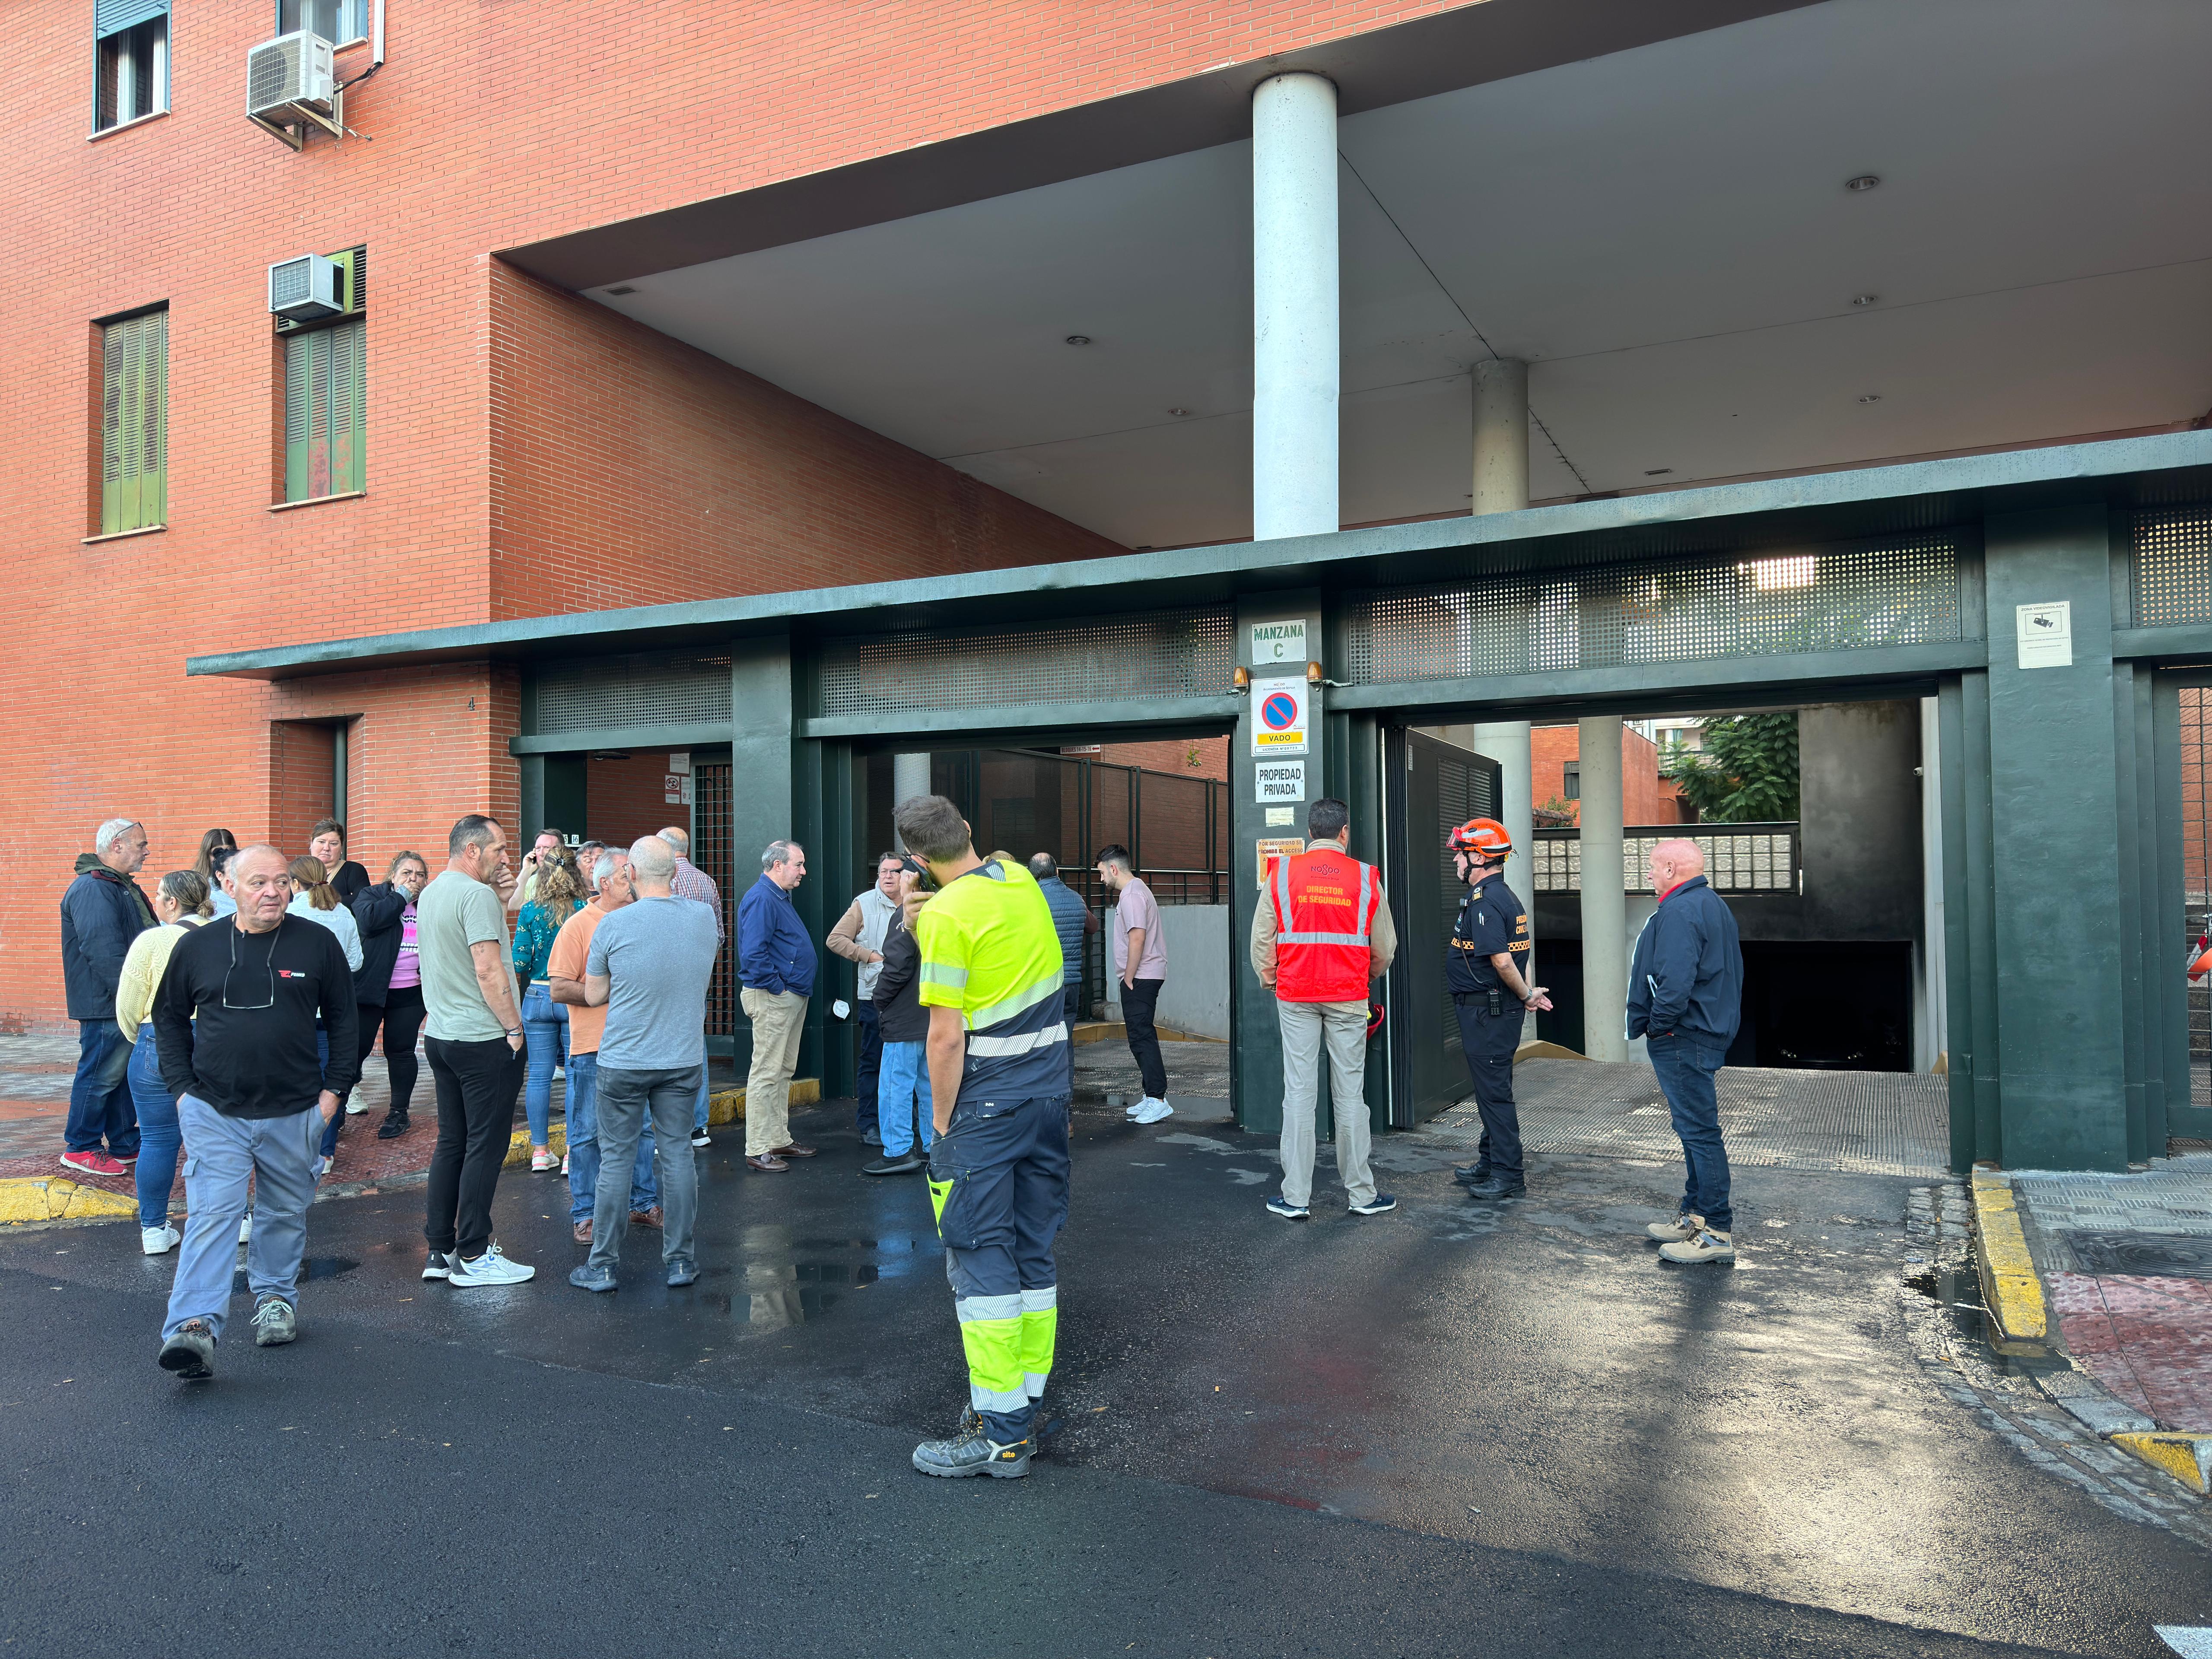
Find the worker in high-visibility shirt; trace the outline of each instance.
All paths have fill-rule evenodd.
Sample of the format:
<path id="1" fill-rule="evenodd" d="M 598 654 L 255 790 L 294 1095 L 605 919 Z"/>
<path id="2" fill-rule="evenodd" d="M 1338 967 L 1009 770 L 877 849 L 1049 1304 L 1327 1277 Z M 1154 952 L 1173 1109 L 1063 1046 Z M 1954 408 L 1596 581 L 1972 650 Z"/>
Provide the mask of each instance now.
<path id="1" fill-rule="evenodd" d="M 1376 1190 L 1369 1163 L 1370 1131 L 1364 1093 L 1371 982 L 1389 969 L 1397 943 L 1379 872 L 1348 855 L 1348 807 L 1340 800 L 1322 798 L 1308 808 L 1309 851 L 1272 864 L 1251 929 L 1250 957 L 1255 974 L 1276 995 L 1283 1048 L 1284 1090 L 1280 1139 L 1282 1190 L 1266 1200 L 1270 1213 L 1292 1220 L 1309 1218 L 1315 1158 L 1318 1077 L 1322 1050 L 1328 1053 L 1339 1172 L 1352 1213 L 1374 1216 L 1396 1208 L 1395 1197 Z"/>
<path id="2" fill-rule="evenodd" d="M 899 837 L 940 889 L 920 911 L 913 929 L 921 951 L 920 1001 L 931 1013 L 926 1048 L 936 1131 L 927 1175 L 970 1378 L 969 1407 L 952 1437 L 921 1443 L 912 1455 L 915 1468 L 935 1476 L 1025 1476 L 1035 1448 L 1031 1426 L 1051 1369 L 1056 1337 L 1057 1279 L 1052 1247 L 1067 1216 L 1070 1031 L 1063 1015 L 1063 956 L 1049 908 L 1034 878 L 1015 860 L 977 857 L 968 825 L 949 799 L 925 795 L 901 804 L 894 817 Z"/>

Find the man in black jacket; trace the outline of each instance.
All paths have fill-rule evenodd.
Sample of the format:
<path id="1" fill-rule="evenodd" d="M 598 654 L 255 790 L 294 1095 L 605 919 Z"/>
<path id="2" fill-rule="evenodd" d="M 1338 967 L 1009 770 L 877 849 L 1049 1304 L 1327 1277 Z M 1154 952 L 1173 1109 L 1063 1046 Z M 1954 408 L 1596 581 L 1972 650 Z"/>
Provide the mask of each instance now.
<path id="1" fill-rule="evenodd" d="M 1643 1036 L 1686 1158 L 1687 1183 L 1676 1220 L 1649 1225 L 1664 1258 L 1683 1263 L 1735 1259 L 1729 1168 L 1717 1117 L 1715 1078 L 1738 1029 L 1743 974 L 1737 927 L 1728 907 L 1705 880 L 1703 851 L 1692 841 L 1661 842 L 1649 855 L 1649 871 L 1659 906 L 1638 937 L 1631 967 L 1626 1014 L 1626 1036 Z"/>
<path id="2" fill-rule="evenodd" d="M 149 842 L 142 824 L 118 817 L 102 823 L 96 835 L 94 854 L 79 858 L 78 872 L 61 902 L 61 938 L 68 1014 L 80 1023 L 80 1057 L 71 1090 L 61 1164 L 78 1173 L 117 1177 L 130 1175 L 138 1153 L 139 1133 L 126 1076 L 132 1044 L 123 1036 L 115 1015 L 115 996 L 124 960 L 136 935 L 156 925 L 151 907 L 131 878 L 144 864 Z"/>
<path id="3" fill-rule="evenodd" d="M 186 1381 L 208 1378 L 232 1293 L 238 1225 L 247 1209 L 249 1177 L 257 1184 L 247 1267 L 257 1346 L 287 1344 L 296 1335 L 296 1285 L 305 1249 L 304 1211 L 314 1194 L 316 1148 L 322 1130 L 359 1076 L 352 974 L 335 933 L 286 910 L 291 896 L 285 855 L 264 844 L 241 849 L 229 867 L 237 915 L 188 933 L 172 953 L 151 1012 L 164 1085 L 178 1097 L 179 1121 L 191 1153 L 186 1178 L 190 1216 L 179 1258 L 158 1363 Z M 328 1071 L 318 1060 L 317 1015 L 328 1030 Z"/>

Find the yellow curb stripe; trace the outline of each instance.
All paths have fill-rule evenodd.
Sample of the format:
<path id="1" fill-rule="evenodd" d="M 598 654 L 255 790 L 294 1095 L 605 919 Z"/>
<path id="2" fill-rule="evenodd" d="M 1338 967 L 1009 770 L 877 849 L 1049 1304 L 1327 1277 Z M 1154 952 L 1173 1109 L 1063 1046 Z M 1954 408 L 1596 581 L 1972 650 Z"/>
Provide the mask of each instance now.
<path id="1" fill-rule="evenodd" d="M 2010 1189 L 1978 1173 L 1974 1181 L 1979 1269 L 1986 1304 L 2005 1336 L 2014 1339 L 2043 1338 L 2047 1333 L 2047 1316 L 2044 1296 Z"/>
<path id="2" fill-rule="evenodd" d="M 136 1199 L 61 1178 L 35 1177 L 0 1178 L 0 1225 L 64 1219 L 86 1219 L 135 1216 L 138 1211 Z"/>
<path id="3" fill-rule="evenodd" d="M 2212 1434 L 2181 1432 L 2159 1433 L 2122 1432 L 2111 1436 L 2112 1442 L 2141 1459 L 2170 1474 L 2200 1495 L 2212 1492 Z"/>

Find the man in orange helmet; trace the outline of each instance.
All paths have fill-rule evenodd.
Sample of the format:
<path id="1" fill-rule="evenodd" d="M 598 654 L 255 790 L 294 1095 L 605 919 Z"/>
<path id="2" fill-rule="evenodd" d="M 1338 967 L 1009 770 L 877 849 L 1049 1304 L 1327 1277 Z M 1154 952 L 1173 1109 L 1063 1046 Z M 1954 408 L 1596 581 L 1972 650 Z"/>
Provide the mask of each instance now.
<path id="1" fill-rule="evenodd" d="M 1449 944 L 1447 974 L 1484 1129 L 1476 1164 L 1455 1171 L 1474 1198 L 1500 1201 L 1526 1192 L 1522 1156 L 1511 1069 L 1527 1012 L 1553 1006 L 1543 988 L 1529 983 L 1530 925 L 1526 906 L 1503 882 L 1504 860 L 1513 849 L 1507 830 L 1495 820 L 1479 817 L 1454 830 L 1448 838 L 1458 876 L 1470 890 L 1461 902 Z"/>

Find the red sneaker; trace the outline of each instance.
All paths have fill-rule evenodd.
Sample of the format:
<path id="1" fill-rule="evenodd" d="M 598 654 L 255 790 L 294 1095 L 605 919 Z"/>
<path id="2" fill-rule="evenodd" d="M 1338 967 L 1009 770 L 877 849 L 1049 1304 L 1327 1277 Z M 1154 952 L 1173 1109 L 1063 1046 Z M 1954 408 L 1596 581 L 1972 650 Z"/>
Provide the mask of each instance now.
<path id="1" fill-rule="evenodd" d="M 101 1151 L 68 1152 L 60 1156 L 59 1162 L 64 1168 L 82 1175 L 117 1178 L 127 1177 L 131 1172 L 129 1167 Z"/>

